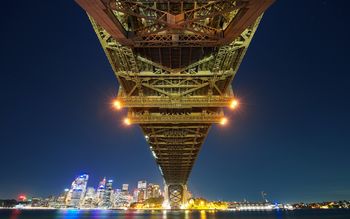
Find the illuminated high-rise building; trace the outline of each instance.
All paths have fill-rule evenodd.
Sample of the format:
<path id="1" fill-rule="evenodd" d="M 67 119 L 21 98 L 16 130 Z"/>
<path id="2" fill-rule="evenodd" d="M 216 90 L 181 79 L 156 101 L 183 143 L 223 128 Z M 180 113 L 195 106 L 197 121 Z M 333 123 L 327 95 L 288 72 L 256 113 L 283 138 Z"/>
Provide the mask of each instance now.
<path id="1" fill-rule="evenodd" d="M 147 187 L 147 182 L 143 180 L 144 181 L 138 181 L 138 187 L 136 188 L 141 189 L 146 189 Z"/>
<path id="2" fill-rule="evenodd" d="M 113 186 L 112 188 L 113 182 L 113 180 L 108 180 L 106 184 L 105 185 L 105 191 L 104 193 L 102 202 L 101 207 L 103 207 L 107 208 L 111 207 L 111 198 L 113 191 Z"/>
<path id="3" fill-rule="evenodd" d="M 86 208 L 90 208 L 94 207 L 94 199 L 96 194 L 96 190 L 92 187 L 88 187 L 86 192 L 82 206 L 82 207 Z"/>
<path id="4" fill-rule="evenodd" d="M 161 196 L 161 192 L 160 187 L 159 185 L 150 183 L 150 184 L 147 185 L 147 193 L 146 197 L 147 199 L 152 198 L 157 198 Z"/>
<path id="5" fill-rule="evenodd" d="M 144 181 L 138 181 L 138 187 L 137 202 L 142 202 L 147 199 L 147 182 L 143 180 Z"/>
<path id="6" fill-rule="evenodd" d="M 128 192 L 129 184 L 123 184 L 122 187 L 122 192 Z"/>
<path id="7" fill-rule="evenodd" d="M 79 176 L 72 182 L 71 188 L 68 193 L 69 193 L 67 196 L 68 202 L 68 206 L 73 207 L 79 207 L 83 200 L 86 190 L 88 180 L 89 176 L 87 174 L 83 174 Z"/>
<path id="8" fill-rule="evenodd" d="M 137 202 L 142 202 L 146 200 L 147 199 L 146 194 L 147 196 L 146 191 L 146 189 L 139 189 L 138 191 Z"/>
<path id="9" fill-rule="evenodd" d="M 134 189 L 132 194 L 133 196 L 133 202 L 138 202 L 138 199 L 139 189 Z"/>
<path id="10" fill-rule="evenodd" d="M 66 205 L 66 201 L 68 194 L 70 190 L 67 188 L 58 196 L 57 201 L 57 207 L 60 208 L 65 207 Z"/>
<path id="11" fill-rule="evenodd" d="M 95 188 L 91 187 L 88 187 L 87 190 L 85 197 L 86 198 L 94 198 L 96 192 Z"/>
<path id="12" fill-rule="evenodd" d="M 132 200 L 131 201 L 131 197 L 128 192 L 129 191 L 125 191 L 118 189 L 116 189 L 112 197 L 113 197 L 112 204 L 113 202 L 113 207 L 118 208 L 122 208 L 129 207 Z"/>
<path id="13" fill-rule="evenodd" d="M 104 177 L 102 181 L 101 180 L 98 186 L 94 202 L 95 207 L 96 206 L 100 206 L 102 203 L 105 192 L 106 182 L 106 178 Z"/>
<path id="14" fill-rule="evenodd" d="M 119 208 L 129 207 L 132 201 L 133 201 L 133 197 L 129 194 L 129 184 L 122 184 L 122 189 L 116 189 L 114 192 L 114 197 L 115 199 L 113 201 L 114 207 Z M 137 197 L 137 195 L 135 196 Z M 137 202 L 137 198 L 136 199 Z"/>

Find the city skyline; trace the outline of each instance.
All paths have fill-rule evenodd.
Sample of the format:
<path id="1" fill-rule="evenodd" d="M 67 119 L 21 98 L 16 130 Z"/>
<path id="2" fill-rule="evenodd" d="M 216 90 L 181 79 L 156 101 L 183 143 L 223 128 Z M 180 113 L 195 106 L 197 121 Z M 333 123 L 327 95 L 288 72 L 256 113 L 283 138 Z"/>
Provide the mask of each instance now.
<path id="1" fill-rule="evenodd" d="M 129 184 L 122 183 L 117 189 L 114 184 L 114 181 L 109 178 L 103 177 L 95 187 L 88 184 L 90 177 L 88 173 L 82 173 L 74 178 L 69 188 L 64 189 L 60 194 L 56 194 L 45 197 L 33 196 L 21 194 L 16 199 L 0 199 L 0 209 L 29 209 L 33 210 L 44 209 L 75 210 L 80 209 L 89 210 L 130 210 L 134 209 L 143 210 L 151 210 L 170 209 L 170 204 L 165 200 L 166 191 L 162 192 L 162 188 L 159 185 L 142 180 L 137 182 L 137 187 L 129 189 Z M 181 206 L 181 209 L 193 210 L 250 211 L 265 211 L 282 210 L 287 211 L 299 209 L 349 209 L 350 205 L 350 201 L 346 200 L 329 201 L 305 203 L 303 202 L 291 203 L 271 202 L 268 198 L 266 192 L 261 191 L 261 201 L 256 201 L 244 200 L 240 201 L 236 200 L 209 200 L 203 197 L 195 197 L 188 191 L 188 201 Z"/>
<path id="2" fill-rule="evenodd" d="M 138 203 L 144 205 L 152 203 L 154 208 L 157 202 L 159 207 L 159 202 L 163 200 L 163 193 L 160 185 L 145 181 L 146 180 L 138 180 L 136 188 L 130 188 L 128 184 L 124 183 L 116 186 L 114 181 L 110 178 L 102 177 L 97 185 L 93 185 L 89 184 L 90 175 L 86 173 L 82 173 L 74 178 L 70 186 L 68 186 L 57 194 L 52 194 L 46 197 L 39 196 L 34 194 L 22 193 L 15 198 L 4 200 L 0 199 L 2 201 L 9 203 L 16 199 L 18 203 L 16 207 L 43 208 L 50 208 L 63 209 L 67 208 L 104 209 L 114 209 L 118 208 L 123 209 L 131 207 L 133 203 Z"/>
<path id="3" fill-rule="evenodd" d="M 154 198 L 164 198 L 164 194 L 162 186 L 145 180 L 138 180 L 135 187 L 131 187 L 129 183 L 116 184 L 110 177 L 99 177 L 99 183 L 95 185 L 88 184 L 91 177 L 88 173 L 82 173 L 74 177 L 70 187 L 68 184 L 67 187 L 58 194 L 51 194 L 46 197 L 41 197 L 34 194 L 19 193 L 16 198 L 7 199 L 3 199 L 3 201 L 9 201 L 16 200 L 20 203 L 28 203 L 30 207 L 39 207 L 35 201 L 41 200 L 43 201 L 51 200 L 51 207 L 58 208 L 117 208 L 124 207 L 129 208 L 132 203 L 144 203 L 147 199 Z M 244 207 L 246 203 L 252 207 L 256 204 L 261 205 L 265 203 L 276 205 L 276 201 L 271 202 L 270 198 L 266 192 L 261 191 L 259 201 L 254 201 L 245 199 L 243 200 L 208 200 L 204 197 L 196 197 L 191 195 L 193 194 L 189 191 L 189 199 L 196 200 L 205 200 L 209 202 L 213 202 L 240 203 Z M 313 202 L 305 203 L 301 201 L 293 203 L 278 203 L 283 204 L 299 206 L 298 208 L 302 208 L 308 205 L 312 205 L 324 203 L 328 206 L 330 203 L 349 202 L 348 200 L 325 200 L 317 203 Z M 90 204 L 86 204 L 86 198 L 96 199 L 100 199 L 101 204 L 95 203 L 96 207 Z M 127 197 L 122 200 L 124 204 L 120 205 L 114 203 L 118 197 L 118 193 Z M 114 204 L 108 205 L 103 204 L 107 201 Z"/>
<path id="4" fill-rule="evenodd" d="M 343 33 L 335 37 L 335 32 L 343 29 L 347 24 L 346 9 L 349 3 L 340 4 L 330 1 L 313 0 L 304 3 L 303 7 L 296 7 L 292 1 L 278 1 L 266 12 L 233 83 L 235 93 L 240 102 L 239 110 L 227 114 L 230 118 L 226 126 L 214 126 L 204 144 L 189 179 L 189 189 L 195 195 L 214 200 L 261 200 L 260 191 L 266 191 L 273 200 L 285 202 L 336 200 L 350 199 L 350 175 L 346 173 L 349 165 L 350 144 L 349 133 L 350 112 L 347 60 L 349 30 L 345 29 Z M 0 67 L 1 71 L 0 90 L 1 105 L 0 114 L 0 199 L 17 197 L 19 193 L 32 193 L 41 196 L 59 193 L 71 178 L 82 171 L 94 176 L 120 176 L 112 179 L 120 185 L 125 182 L 136 182 L 141 178 L 162 186 L 163 181 L 148 145 L 140 129 L 135 125 L 126 127 L 123 122 L 126 111 L 116 113 L 111 104 L 118 91 L 115 77 L 84 12 L 74 1 L 61 1 L 53 4 L 46 2 L 23 2 L 20 6 L 9 0 L 3 4 L 5 8 L 16 8 L 15 13 L 8 9 L 1 15 L 3 28 L 8 32 L 1 35 Z M 90 182 L 96 186 L 101 179 L 93 177 Z M 8 19 L 15 15 L 17 19 Z"/>

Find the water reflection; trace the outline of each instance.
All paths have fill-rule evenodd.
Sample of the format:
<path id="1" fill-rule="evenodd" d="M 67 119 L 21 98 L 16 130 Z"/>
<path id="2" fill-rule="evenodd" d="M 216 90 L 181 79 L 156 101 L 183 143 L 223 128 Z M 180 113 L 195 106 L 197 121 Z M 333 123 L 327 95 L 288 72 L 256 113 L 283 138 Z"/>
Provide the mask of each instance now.
<path id="1" fill-rule="evenodd" d="M 350 210 L 305 210 L 283 211 L 226 211 L 200 210 L 202 211 L 192 210 L 177 211 L 167 210 L 152 210 L 148 211 L 136 210 L 81 210 L 75 209 L 53 210 L 16 209 L 0 210 L 0 219 L 228 219 L 232 218 L 237 219 L 310 219 L 350 219 Z"/>
<path id="2" fill-rule="evenodd" d="M 189 212 L 189 210 L 185 210 L 185 219 L 189 219 L 190 210 Z"/>
<path id="3" fill-rule="evenodd" d="M 18 219 L 18 217 L 21 213 L 21 210 L 17 209 L 13 209 L 11 213 L 10 219 Z"/>
<path id="4" fill-rule="evenodd" d="M 134 211 L 128 210 L 125 212 L 125 218 L 128 219 L 133 219 L 135 214 L 132 212 Z"/>
<path id="5" fill-rule="evenodd" d="M 167 219 L 167 210 L 164 210 L 163 213 L 163 217 L 161 218 L 166 219 Z"/>
<path id="6" fill-rule="evenodd" d="M 256 219 L 261 218 L 261 216 L 265 217 L 264 213 L 246 212 L 235 213 L 231 212 L 223 212 L 212 210 L 199 210 L 201 211 L 193 210 L 176 211 L 170 210 L 151 210 L 147 211 L 141 210 L 87 210 L 68 209 L 64 210 L 60 210 L 56 211 L 56 217 L 46 217 L 42 219 L 206 219 L 237 218 L 241 218 L 245 219 L 250 218 Z M 284 218 L 281 212 L 272 213 L 272 214 L 265 218 L 280 219 Z M 11 217 L 11 219 L 21 219 L 23 218 Z M 15 212 L 13 215 L 16 216 Z"/>
<path id="7" fill-rule="evenodd" d="M 201 210 L 200 213 L 200 219 L 206 219 L 207 218 L 206 211 L 205 210 Z"/>
<path id="8" fill-rule="evenodd" d="M 158 216 L 157 211 L 153 210 L 151 210 L 151 211 L 150 215 L 151 213 L 150 219 L 159 219 L 159 214 Z"/>
<path id="9" fill-rule="evenodd" d="M 56 214 L 57 218 L 62 219 L 77 219 L 81 217 L 79 216 L 82 212 L 80 210 L 76 209 L 66 209 L 62 210 L 59 210 L 57 216 Z"/>

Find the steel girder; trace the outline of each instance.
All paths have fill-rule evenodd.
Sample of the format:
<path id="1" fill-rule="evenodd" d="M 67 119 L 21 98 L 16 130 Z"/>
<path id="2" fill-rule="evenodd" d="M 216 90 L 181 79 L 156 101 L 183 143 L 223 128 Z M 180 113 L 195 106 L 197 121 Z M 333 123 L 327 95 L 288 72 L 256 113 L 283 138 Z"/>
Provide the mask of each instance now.
<path id="1" fill-rule="evenodd" d="M 169 125 L 169 122 L 164 124 L 158 123 L 153 124 L 151 123 L 140 125 L 145 135 L 146 141 L 149 143 L 152 153 L 167 184 L 172 184 L 176 183 L 185 185 L 192 167 L 202 144 L 203 143 L 208 132 L 211 124 L 196 123 L 194 124 L 185 123 L 174 125 Z"/>
<path id="2" fill-rule="evenodd" d="M 194 46 L 218 46 L 226 44 L 233 41 L 244 30 L 254 23 L 257 18 L 272 4 L 274 0 L 227 0 L 205 1 L 142 1 L 120 0 L 76 0 L 80 6 L 84 8 L 96 21 L 116 39 L 122 44 L 137 47 L 167 47 L 178 46 L 183 47 Z"/>
<path id="3" fill-rule="evenodd" d="M 203 143 L 212 124 L 221 122 L 224 117 L 223 108 L 228 106 L 234 97 L 230 83 L 234 77 L 256 30 L 265 9 L 271 4 L 274 0 L 250 0 L 184 1 L 144 0 L 140 1 L 118 0 L 76 0 L 88 13 L 90 20 L 120 85 L 118 95 L 119 104 L 123 107 L 129 108 L 127 117 L 130 124 L 139 124 L 142 130 L 167 185 L 173 185 L 169 194 L 177 205 L 183 194 L 179 194 L 177 185 L 186 186 L 189 175 Z"/>

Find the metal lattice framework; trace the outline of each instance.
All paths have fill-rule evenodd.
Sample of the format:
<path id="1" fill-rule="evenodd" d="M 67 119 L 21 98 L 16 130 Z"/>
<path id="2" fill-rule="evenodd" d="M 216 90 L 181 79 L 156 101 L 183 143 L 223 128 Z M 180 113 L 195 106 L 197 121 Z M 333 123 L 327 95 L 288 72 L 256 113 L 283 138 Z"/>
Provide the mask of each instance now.
<path id="1" fill-rule="evenodd" d="M 76 0 L 80 6 L 86 10 L 96 33 L 119 82 L 118 100 L 121 106 L 129 108 L 128 115 L 128 123 L 139 124 L 143 132 L 167 185 L 171 185 L 169 189 L 169 198 L 175 206 L 182 201 L 183 189 L 179 189 L 176 185 L 186 185 L 190 172 L 211 125 L 215 123 L 220 123 L 224 117 L 223 108 L 229 106 L 234 97 L 232 92 L 231 83 L 238 69 L 244 55 L 261 19 L 263 12 L 272 4 L 273 0 L 217 0 L 213 1 L 199 0 L 167 0 Z"/>

